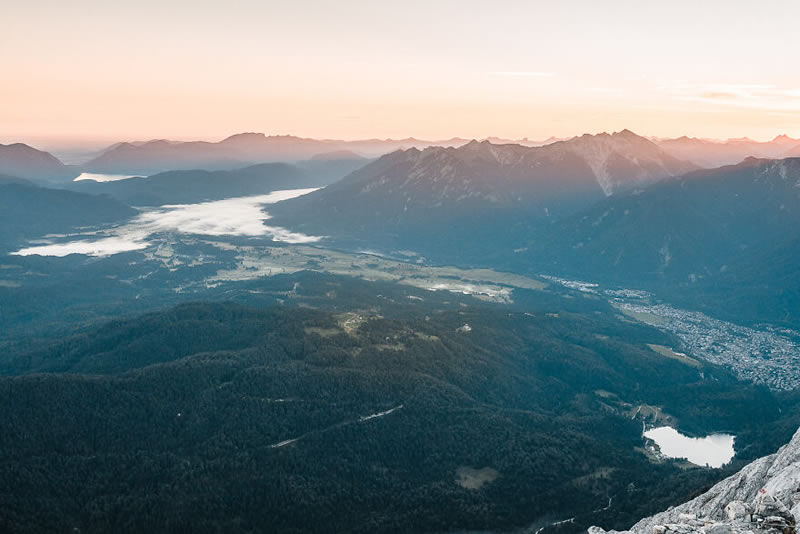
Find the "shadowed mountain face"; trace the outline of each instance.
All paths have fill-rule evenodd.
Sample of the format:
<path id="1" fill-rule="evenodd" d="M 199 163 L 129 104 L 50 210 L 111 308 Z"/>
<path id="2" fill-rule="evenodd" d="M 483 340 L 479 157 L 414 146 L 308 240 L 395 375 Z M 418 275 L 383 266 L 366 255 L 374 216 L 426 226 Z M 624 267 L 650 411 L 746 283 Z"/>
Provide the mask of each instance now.
<path id="1" fill-rule="evenodd" d="M 567 257 L 560 263 L 564 267 L 586 265 L 590 259 L 592 268 L 619 279 L 639 279 L 654 276 L 664 276 L 683 279 L 700 278 L 724 272 L 733 259 L 765 246 L 779 242 L 800 231 L 800 158 L 773 161 L 751 158 L 738 165 L 691 173 L 678 179 L 667 180 L 644 190 L 613 197 L 556 225 L 552 239 L 561 243 Z"/>
<path id="2" fill-rule="evenodd" d="M 229 171 L 209 171 L 205 170 L 173 171 L 161 173 L 145 178 L 132 178 L 109 182 L 96 182 L 89 180 L 81 180 L 70 185 L 71 189 L 98 194 L 106 194 L 129 204 L 139 206 L 151 206 L 180 203 L 190 203 L 269 193 L 276 190 L 318 187 L 324 186 L 341 177 L 337 170 L 343 172 L 348 168 L 334 165 L 330 168 L 324 166 L 318 167 L 311 166 L 307 171 L 295 166 L 282 163 L 270 163 L 257 165 Z"/>
<path id="3" fill-rule="evenodd" d="M 5 145 L 0 144 L 0 174 L 26 179 L 47 182 L 64 182 L 69 181 L 78 176 L 79 172 L 66 166 L 49 153 L 38 150 L 21 143 Z"/>
<path id="4" fill-rule="evenodd" d="M 776 159 L 792 156 L 800 156 L 800 139 L 794 139 L 785 135 L 781 135 L 768 142 L 759 142 L 748 139 L 733 139 L 725 141 L 716 141 L 685 137 L 660 140 L 656 143 L 668 153 L 677 158 L 692 162 L 702 167 L 711 168 L 739 163 L 748 157 Z"/>
<path id="5" fill-rule="evenodd" d="M 342 151 L 338 152 L 322 154 L 293 164 L 309 175 L 315 186 L 324 186 L 335 182 L 368 164 L 372 160 L 361 157 L 349 151 Z"/>
<path id="6" fill-rule="evenodd" d="M 38 238 L 49 233 L 63 233 L 85 226 L 94 226 L 124 220 L 136 214 L 136 210 L 107 197 L 39 187 L 22 183 L 7 183 L 0 180 L 0 250 L 7 249 L 22 244 L 26 238 Z"/>
<path id="7" fill-rule="evenodd" d="M 800 266 L 796 261 L 800 231 L 800 158 L 765 160 L 751 158 L 738 165 L 691 173 L 678 179 L 667 180 L 643 190 L 612 197 L 551 227 L 545 235 L 519 246 L 530 246 L 530 256 L 515 259 L 517 264 L 548 265 L 553 271 L 621 284 L 666 288 L 676 294 L 704 295 L 694 304 L 717 307 L 718 312 L 737 311 L 752 319 L 783 321 L 790 318 L 792 306 L 800 300 Z M 738 302 L 734 305 L 725 306 L 725 300 Z"/>
<path id="8" fill-rule="evenodd" d="M 481 224 L 486 220 L 496 224 L 513 224 L 522 220 L 542 220 L 577 210 L 616 192 L 688 171 L 694 167 L 666 154 L 653 143 L 626 130 L 612 135 L 585 136 L 540 147 L 525 147 L 518 145 L 494 145 L 488 142 L 471 142 L 459 148 L 430 148 L 423 151 L 412 149 L 387 155 L 324 190 L 276 207 L 275 214 L 301 227 L 337 229 L 352 234 L 400 233 L 409 230 L 440 232 L 449 228 L 433 226 L 437 224 L 458 226 Z"/>

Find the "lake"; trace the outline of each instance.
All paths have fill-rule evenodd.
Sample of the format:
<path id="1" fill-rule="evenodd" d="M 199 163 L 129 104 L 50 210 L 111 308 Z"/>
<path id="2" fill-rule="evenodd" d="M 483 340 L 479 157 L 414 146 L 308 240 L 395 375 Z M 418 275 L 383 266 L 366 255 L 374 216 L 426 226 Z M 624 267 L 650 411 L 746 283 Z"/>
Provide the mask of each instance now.
<path id="1" fill-rule="evenodd" d="M 693 438 L 684 435 L 672 427 L 664 426 L 662 427 L 654 428 L 644 432 L 644 436 L 655 441 L 663 455 L 670 458 L 684 458 L 695 465 L 718 468 L 729 462 L 735 454 L 734 447 L 735 435 L 717 433 L 701 438 Z"/>

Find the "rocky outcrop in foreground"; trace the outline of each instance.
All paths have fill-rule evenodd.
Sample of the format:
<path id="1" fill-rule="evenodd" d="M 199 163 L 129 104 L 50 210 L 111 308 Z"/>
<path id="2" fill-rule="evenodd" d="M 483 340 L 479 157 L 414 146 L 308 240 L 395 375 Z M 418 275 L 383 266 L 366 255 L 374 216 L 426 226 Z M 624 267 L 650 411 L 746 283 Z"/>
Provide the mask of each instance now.
<path id="1" fill-rule="evenodd" d="M 704 534 L 795 534 L 800 517 L 800 429 L 791 441 L 776 453 L 759 459 L 749 464 L 736 474 L 718 483 L 707 492 L 692 500 L 640 521 L 624 534 L 686 534 L 697 532 Z M 604 530 L 598 527 L 590 527 L 589 534 L 606 534 Z"/>

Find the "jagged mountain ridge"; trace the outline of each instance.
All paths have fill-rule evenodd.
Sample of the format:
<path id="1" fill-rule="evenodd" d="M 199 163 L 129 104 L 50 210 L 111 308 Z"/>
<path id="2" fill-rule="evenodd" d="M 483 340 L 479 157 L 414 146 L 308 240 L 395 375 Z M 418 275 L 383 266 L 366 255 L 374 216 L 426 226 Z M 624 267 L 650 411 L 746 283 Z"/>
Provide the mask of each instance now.
<path id="1" fill-rule="evenodd" d="M 326 154 L 352 153 L 354 158 L 375 158 L 394 151 L 413 148 L 422 149 L 433 147 L 461 147 L 470 140 L 456 137 L 450 139 L 429 141 L 411 137 L 403 139 L 369 139 L 348 141 L 342 140 L 305 138 L 289 135 L 267 135 L 260 133 L 239 133 L 217 142 L 196 141 L 182 142 L 163 140 L 116 143 L 83 166 L 90 172 L 150 174 L 167 170 L 210 169 L 229 169 L 255 163 L 276 162 L 292 162 L 324 158 Z M 488 138 L 491 142 L 511 143 L 531 147 L 546 145 L 561 140 L 552 137 L 542 141 L 530 140 L 526 138 L 519 140 Z M 340 155 L 327 159 L 342 159 Z"/>
<path id="2" fill-rule="evenodd" d="M 377 157 L 396 150 L 413 148 L 422 149 L 436 146 L 447 147 L 459 147 L 468 143 L 469 139 L 457 138 L 429 141 L 411 137 L 403 139 L 368 139 L 351 141 L 307 138 L 290 135 L 266 135 L 259 133 L 239 133 L 217 142 L 157 140 L 115 143 L 85 165 L 89 172 L 153 173 L 168 170 L 186 170 L 194 168 L 227 169 L 252 163 L 282 161 L 298 161 L 312 158 L 320 154 L 342 151 L 351 151 L 358 155 L 369 157 Z M 669 139 L 654 139 L 654 143 L 676 159 L 691 162 L 700 167 L 711 168 L 738 163 L 748 157 L 768 158 L 772 159 L 800 155 L 800 140 L 781 134 L 768 142 L 760 142 L 745 138 L 720 141 L 685 136 Z M 544 140 L 510 139 L 490 137 L 485 139 L 494 144 L 516 144 L 529 147 L 538 147 L 579 138 L 563 138 L 551 137 Z"/>
<path id="3" fill-rule="evenodd" d="M 532 218 L 541 218 L 578 209 L 622 190 L 693 170 L 695 166 L 672 158 L 650 141 L 625 129 L 613 134 L 586 135 L 540 147 L 526 147 L 519 145 L 495 145 L 488 142 L 473 141 L 459 148 L 441 147 L 400 151 L 385 156 L 322 191 L 291 202 L 277 209 L 299 224 L 336 225 L 349 230 L 395 230 L 437 221 L 458 224 L 459 220 L 494 215 L 505 217 L 512 214 Z"/>
<path id="4" fill-rule="evenodd" d="M 697 167 L 663 152 L 656 144 L 626 129 L 613 134 L 602 133 L 593 136 L 588 134 L 544 147 L 545 151 L 559 149 L 578 153 L 591 168 L 598 182 L 607 196 L 622 188 L 649 182 L 669 176 L 681 175 Z"/>
<path id="5" fill-rule="evenodd" d="M 82 170 L 89 172 L 119 174 L 153 174 L 170 170 L 227 170 L 258 163 L 315 160 L 340 160 L 347 154 L 352 154 L 351 159 L 378 157 L 393 151 L 412 148 L 423 149 L 431 147 L 460 147 L 469 143 L 468 139 L 455 137 L 450 139 L 430 141 L 411 137 L 404 139 L 368 139 L 351 141 L 305 138 L 289 135 L 266 135 L 258 133 L 242 133 L 233 135 L 218 142 L 196 141 L 176 141 L 161 139 L 115 143 L 101 151 L 81 168 L 64 165 L 52 155 L 20 143 L 0 147 L 0 173 L 39 180 L 64 181 L 74 178 Z M 676 159 L 691 162 L 700 167 L 710 168 L 738 163 L 747 157 L 769 158 L 773 159 L 800 155 L 800 141 L 782 134 L 767 142 L 758 142 L 745 138 L 722 141 L 684 137 L 669 139 L 653 139 L 654 143 Z M 492 144 L 513 144 L 528 147 L 539 147 L 603 135 L 566 138 L 551 137 L 545 140 L 484 138 Z"/>

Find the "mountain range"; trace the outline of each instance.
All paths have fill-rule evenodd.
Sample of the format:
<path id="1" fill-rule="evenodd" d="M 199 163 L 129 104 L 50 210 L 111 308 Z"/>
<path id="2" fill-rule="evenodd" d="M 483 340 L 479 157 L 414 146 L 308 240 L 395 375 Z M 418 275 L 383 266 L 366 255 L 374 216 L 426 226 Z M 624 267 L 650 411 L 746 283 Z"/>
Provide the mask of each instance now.
<path id="1" fill-rule="evenodd" d="M 276 162 L 294 162 L 312 159 L 320 159 L 320 155 L 352 153 L 354 158 L 378 156 L 402 147 L 462 144 L 468 141 L 458 139 L 436 142 L 421 141 L 411 138 L 403 140 L 387 140 L 343 141 L 310 139 L 293 136 L 268 136 L 257 133 L 244 133 L 231 136 L 218 142 L 193 141 L 181 142 L 157 140 L 140 143 L 118 143 L 83 165 L 87 172 L 151 174 L 168 170 L 208 169 L 231 169 L 257 163 Z M 326 159 L 342 159 L 338 157 Z"/>
<path id="2" fill-rule="evenodd" d="M 663 139 L 655 140 L 666 152 L 679 159 L 690 161 L 701 167 L 711 168 L 739 163 L 748 157 L 775 159 L 800 155 L 800 139 L 794 139 L 785 135 L 780 135 L 767 142 L 758 142 L 747 138 L 733 139 L 723 141 L 692 138 L 685 136 L 673 139 Z"/>
<path id="3" fill-rule="evenodd" d="M 373 158 L 398 150 L 413 148 L 422 149 L 436 146 L 457 148 L 468 143 L 470 139 L 458 138 L 430 141 L 413 138 L 399 139 L 375 139 L 348 141 L 310 139 L 287 135 L 281 136 L 268 136 L 256 133 L 235 134 L 217 143 L 200 141 L 182 142 L 162 140 L 114 144 L 84 165 L 86 172 L 111 173 L 151 173 L 170 170 L 203 168 L 208 169 L 228 169 L 254 163 L 283 161 L 288 162 L 311 159 L 320 154 L 342 152 Z M 748 157 L 781 158 L 800 154 L 800 140 L 782 134 L 767 142 L 758 142 L 747 138 L 731 139 L 722 141 L 687 137 L 658 139 L 652 140 L 676 159 L 692 162 L 699 167 L 709 168 L 738 163 Z M 516 140 L 493 137 L 482 139 L 493 144 L 514 144 L 529 147 L 537 147 L 572 139 L 551 137 L 540 141 L 525 139 Z"/>
<path id="4" fill-rule="evenodd" d="M 275 205 L 269 210 L 277 223 L 314 235 L 324 234 L 344 246 L 381 250 L 414 250 L 433 261 L 497 267 L 528 274 L 543 272 L 667 292 L 686 305 L 738 320 L 799 326 L 792 311 L 800 302 L 800 268 L 794 260 L 800 236 L 800 157 L 780 160 L 749 158 L 739 164 L 701 170 L 667 155 L 658 145 L 627 131 L 609 135 L 585 136 L 536 148 L 473 142 L 458 148 L 410 149 L 389 154 L 320 191 Z"/>
<path id="5" fill-rule="evenodd" d="M 0 174 L 53 182 L 69 181 L 83 172 L 101 174 L 150 175 L 171 170 L 230 170 L 260 163 L 275 162 L 302 163 L 316 167 L 340 165 L 345 161 L 355 162 L 363 158 L 368 160 L 399 150 L 445 147 L 457 148 L 466 145 L 471 140 L 462 138 L 430 141 L 413 138 L 399 139 L 371 139 L 350 141 L 306 138 L 288 135 L 268 135 L 257 133 L 243 133 L 233 135 L 218 142 L 154 140 L 115 143 L 79 164 L 66 166 L 50 154 L 19 143 L 12 145 L 0 145 Z M 709 168 L 738 163 L 747 157 L 778 158 L 800 155 L 800 141 L 782 134 L 767 142 L 758 142 L 745 138 L 722 141 L 684 137 L 673 139 L 650 138 L 669 155 L 700 167 Z M 482 139 L 494 145 L 517 145 L 525 147 L 539 147 L 580 138 L 550 138 L 538 141 L 526 138 L 515 140 L 493 137 Z"/>
<path id="6" fill-rule="evenodd" d="M 339 159 L 373 158 L 398 150 L 412 148 L 421 149 L 434 146 L 457 147 L 468 143 L 469 139 L 455 138 L 445 140 L 429 141 L 414 138 L 398 139 L 372 139 L 352 141 L 304 138 L 288 135 L 266 135 L 259 133 L 240 133 L 216 142 L 195 141 L 181 142 L 163 140 L 129 143 L 117 143 L 83 165 L 87 172 L 106 173 L 152 173 L 167 170 L 196 169 L 229 169 L 255 163 L 272 162 L 293 162 L 324 159 L 329 161 Z M 491 143 L 512 142 L 530 146 L 545 144 L 557 140 L 553 138 L 540 142 L 527 140 L 510 141 L 497 138 L 490 138 Z"/>
<path id="7" fill-rule="evenodd" d="M 493 224 L 543 220 L 571 213 L 609 196 L 671 176 L 683 174 L 697 167 L 667 154 L 654 143 L 625 129 L 613 134 L 586 135 L 540 147 L 526 147 L 514 144 L 502 145 L 473 141 L 460 147 L 436 147 L 398 151 L 382 157 L 323 190 L 276 206 L 275 217 L 310 231 L 335 228 L 343 233 L 377 235 L 395 235 L 406 231 L 435 232 L 446 230 L 436 224 L 449 225 L 447 229 L 484 224 L 487 220 Z"/>

